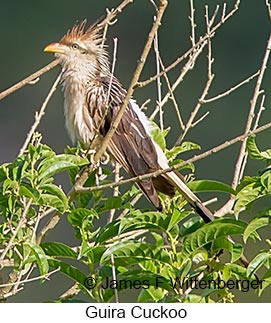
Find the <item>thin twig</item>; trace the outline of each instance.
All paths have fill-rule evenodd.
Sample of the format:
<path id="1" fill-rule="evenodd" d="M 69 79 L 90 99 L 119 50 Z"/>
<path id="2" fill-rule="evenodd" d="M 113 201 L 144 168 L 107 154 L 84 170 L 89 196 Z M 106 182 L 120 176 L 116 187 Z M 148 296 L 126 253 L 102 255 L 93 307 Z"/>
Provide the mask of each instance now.
<path id="1" fill-rule="evenodd" d="M 267 63 L 269 59 L 271 47 L 271 33 L 270 33 L 265 53 L 260 71 L 255 87 L 253 96 L 251 100 L 250 108 L 244 134 L 246 134 L 250 131 L 255 114 L 256 105 L 259 95 L 261 86 L 265 71 L 267 67 Z M 240 180 L 240 170 L 242 169 L 242 165 L 244 161 L 244 158 L 246 154 L 246 150 L 247 136 L 246 136 L 243 142 L 242 142 L 238 158 L 235 166 L 235 170 L 232 182 L 232 187 L 235 189 L 238 184 Z"/>
<path id="2" fill-rule="evenodd" d="M 260 107 L 258 113 L 257 112 L 255 123 L 253 127 L 253 130 L 256 130 L 258 128 L 260 120 L 262 114 L 265 110 L 264 104 L 265 100 L 265 94 L 263 94 L 260 104 Z"/>
<path id="3" fill-rule="evenodd" d="M 175 98 L 174 92 L 170 83 L 167 73 L 165 73 L 164 76 L 170 96 L 169 98 L 172 100 L 178 119 L 181 128 L 183 131 L 185 127 L 184 124 L 181 114 L 181 113 L 179 109 L 178 104 Z M 160 64 L 164 70 L 164 65 L 162 61 L 162 59 L 160 56 Z M 160 104 L 161 106 L 161 103 Z"/>
<path id="4" fill-rule="evenodd" d="M 196 40 L 195 34 L 195 30 L 196 26 L 194 18 L 194 14 L 195 12 L 193 0 L 190 0 L 190 14 L 189 18 L 191 25 L 191 34 L 190 38 L 192 45 L 193 48 L 195 45 L 195 38 Z"/>
<path id="5" fill-rule="evenodd" d="M 161 105 L 162 93 L 161 84 L 161 80 L 159 76 L 157 79 L 157 106 L 159 110 L 159 123 L 161 131 L 165 130 L 164 129 L 163 115 L 163 111 Z M 158 32 L 156 32 L 154 40 L 154 46 L 156 65 L 156 73 L 159 74 L 160 72 L 160 54 L 159 49 Z"/>
<path id="6" fill-rule="evenodd" d="M 10 249 L 14 241 L 14 240 L 22 226 L 26 221 L 26 216 L 30 207 L 32 202 L 32 198 L 30 198 L 26 204 L 24 208 L 23 213 L 18 224 L 17 224 L 16 228 L 13 233 L 13 234 L 4 250 L 3 251 L 0 257 L 0 260 L 3 260 Z"/>
<path id="7" fill-rule="evenodd" d="M 213 97 L 208 99 L 204 99 L 202 102 L 202 104 L 204 104 L 212 102 L 226 96 L 235 91 L 239 88 L 245 84 L 249 82 L 253 79 L 258 75 L 260 71 L 257 71 L 257 72 L 249 76 L 249 77 L 242 81 L 237 84 L 229 89 Z"/>
<path id="8" fill-rule="evenodd" d="M 271 6 L 268 0 L 266 0 L 266 4 L 268 12 L 269 18 L 271 21 Z"/>
<path id="9" fill-rule="evenodd" d="M 35 121 L 31 128 L 23 145 L 21 149 L 20 150 L 19 156 L 21 156 L 25 151 L 31 140 L 31 139 L 37 128 L 40 123 L 41 120 L 45 113 L 45 111 L 49 101 L 56 90 L 58 84 L 59 84 L 61 77 L 62 73 L 60 73 L 53 84 L 41 107 L 39 112 L 36 112 L 35 117 Z"/>
<path id="10" fill-rule="evenodd" d="M 134 206 L 140 199 L 143 195 L 143 193 L 138 193 L 130 202 L 129 204 L 132 206 Z M 117 219 L 122 219 L 128 212 L 129 214 L 130 209 L 124 209 L 118 217 Z"/>
<path id="11" fill-rule="evenodd" d="M 109 25 L 112 24 L 111 21 L 114 18 L 120 13 L 122 12 L 125 7 L 129 4 L 133 2 L 133 0 L 124 0 L 117 8 L 113 9 L 112 10 L 108 12 L 107 16 L 99 25 L 99 26 L 101 29 L 105 27 L 105 26 L 109 24 Z"/>
<path id="12" fill-rule="evenodd" d="M 117 161 L 115 164 L 115 170 L 114 172 L 115 176 L 114 180 L 116 183 L 120 181 L 120 172 L 121 166 Z M 109 213 L 108 221 L 106 222 L 112 222 L 115 214 L 116 209 L 111 209 Z M 114 189 L 113 194 L 115 197 L 119 195 L 119 189 L 117 185 Z"/>
<path id="13" fill-rule="evenodd" d="M 30 282 L 42 279 L 47 279 L 53 274 L 59 271 L 60 269 L 61 268 L 57 268 L 50 272 L 49 272 L 46 274 L 35 277 L 22 280 L 18 282 L 3 284 L 0 285 L 0 288 L 2 288 L 14 286 L 27 283 Z"/>
<path id="14" fill-rule="evenodd" d="M 110 259 L 111 260 L 112 274 L 113 281 L 117 281 L 116 269 L 114 259 L 114 254 L 111 254 Z M 114 290 L 115 298 L 115 302 L 118 303 L 119 303 L 118 289 L 116 287 Z"/>
<path id="15" fill-rule="evenodd" d="M 42 75 L 46 73 L 55 67 L 59 62 L 58 60 L 55 60 L 50 63 L 36 72 L 27 77 L 26 78 L 0 93 L 0 100 L 1 100 L 12 93 L 18 90 L 24 86 L 30 83 L 34 80 L 38 78 Z"/>
<path id="16" fill-rule="evenodd" d="M 242 0 L 236 0 L 232 10 L 231 10 L 226 16 L 224 11 L 221 19 L 211 30 L 211 34 L 204 34 L 206 35 L 200 37 L 199 41 L 195 44 L 195 46 L 186 51 L 183 55 L 178 58 L 165 69 L 162 71 L 157 75 L 155 75 L 144 81 L 138 82 L 135 86 L 142 87 L 146 86 L 156 80 L 157 78 L 162 76 L 163 74 L 168 72 L 174 68 L 185 59 L 188 57 L 209 38 L 214 36 L 215 33 L 221 26 L 223 24 L 231 17 L 233 16 L 235 12 L 239 9 L 240 1 Z"/>
<path id="17" fill-rule="evenodd" d="M 59 296 L 59 299 L 64 300 L 70 299 L 71 298 L 78 294 L 80 291 L 81 293 L 81 288 L 79 287 L 77 281 L 75 284 Z"/>
<path id="18" fill-rule="evenodd" d="M 191 286 L 187 288 L 179 298 L 179 302 L 180 301 L 182 302 L 186 296 L 187 296 L 191 293 L 198 283 L 199 282 L 203 279 L 206 273 L 203 271 L 197 276 L 196 280 L 193 279 Z"/>
<path id="19" fill-rule="evenodd" d="M 188 61 L 183 68 L 180 74 L 177 78 L 176 80 L 171 87 L 171 88 L 166 94 L 161 102 L 160 106 L 163 107 L 167 102 L 171 95 L 183 80 L 188 71 L 192 69 L 192 68 L 195 64 L 195 62 L 200 54 L 204 48 L 206 44 L 206 40 L 205 42 L 203 42 L 197 50 L 193 52 Z M 150 117 L 151 121 L 155 117 L 159 110 L 159 109 L 156 108 Z"/>
<path id="20" fill-rule="evenodd" d="M 195 119 L 198 113 L 202 106 L 202 103 L 209 91 L 212 83 L 214 79 L 214 74 L 212 71 L 213 58 L 212 57 L 212 49 L 211 38 L 208 38 L 207 42 L 208 46 L 207 63 L 207 74 L 208 76 L 206 84 L 204 89 L 200 97 L 196 106 L 191 113 L 189 118 L 186 124 L 185 128 L 183 132 L 179 137 L 176 142 L 175 145 L 179 145 L 183 140 L 187 133 L 191 128 L 197 124 L 207 116 L 209 114 L 206 114 L 196 122 L 194 122 Z M 208 6 L 205 6 L 206 14 L 205 12 L 206 24 L 206 29 L 207 27 L 206 33 L 209 34 L 211 33 L 211 27 L 213 23 L 216 12 L 214 14 L 211 19 L 209 19 Z"/>

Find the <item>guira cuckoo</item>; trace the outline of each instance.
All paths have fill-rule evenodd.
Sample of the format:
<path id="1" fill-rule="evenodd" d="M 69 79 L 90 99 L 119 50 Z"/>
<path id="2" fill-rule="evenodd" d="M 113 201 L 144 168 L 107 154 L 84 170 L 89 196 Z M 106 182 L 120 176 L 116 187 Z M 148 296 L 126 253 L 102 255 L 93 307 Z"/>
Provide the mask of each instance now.
<path id="1" fill-rule="evenodd" d="M 107 50 L 101 46 L 102 38 L 97 22 L 85 29 L 86 19 L 84 21 L 76 25 L 62 37 L 61 41 L 52 43 L 45 47 L 44 52 L 53 52 L 60 62 L 63 69 L 62 80 L 64 96 L 64 109 L 67 129 L 73 142 L 79 140 L 84 146 L 96 148 L 107 133 L 121 106 L 126 95 L 126 91 L 116 77 L 111 74 Z M 120 122 L 107 147 L 107 152 L 112 159 L 120 163 L 131 176 L 137 176 L 168 168 L 167 158 L 160 147 L 152 138 L 151 133 L 153 128 L 152 124 L 140 109 L 135 100 L 130 99 Z M 201 217 L 207 222 L 211 221 L 215 218 L 208 208 L 204 206 L 198 197 L 190 190 L 176 171 L 171 171 L 158 176 L 137 183 L 146 196 L 159 211 L 162 207 L 157 192 L 158 191 L 172 197 L 177 189 Z"/>

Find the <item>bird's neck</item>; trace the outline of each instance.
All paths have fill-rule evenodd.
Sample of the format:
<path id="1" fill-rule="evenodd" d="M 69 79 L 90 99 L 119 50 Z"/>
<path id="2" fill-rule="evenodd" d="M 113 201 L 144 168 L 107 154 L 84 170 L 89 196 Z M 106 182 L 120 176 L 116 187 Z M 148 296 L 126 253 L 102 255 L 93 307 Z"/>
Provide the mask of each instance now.
<path id="1" fill-rule="evenodd" d="M 91 86 L 96 82 L 103 78 L 109 71 L 105 68 L 99 68 L 92 64 L 86 65 L 81 63 L 75 64 L 74 63 L 69 65 L 63 65 L 63 74 L 62 78 L 63 82 L 64 100 L 64 107 L 66 123 L 66 127 L 73 142 L 79 141 L 88 146 L 96 134 L 96 129 L 91 116 L 90 115 L 90 108 L 87 104 L 87 94 Z"/>

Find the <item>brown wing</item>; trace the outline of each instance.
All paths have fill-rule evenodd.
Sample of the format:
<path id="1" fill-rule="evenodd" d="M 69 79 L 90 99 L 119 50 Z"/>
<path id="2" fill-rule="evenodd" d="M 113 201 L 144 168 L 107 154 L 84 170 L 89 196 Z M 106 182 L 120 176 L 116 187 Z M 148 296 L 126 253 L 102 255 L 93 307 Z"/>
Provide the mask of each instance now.
<path id="1" fill-rule="evenodd" d="M 131 103 L 129 103 L 123 116 L 108 146 L 108 151 L 125 169 L 131 176 L 136 176 L 150 173 L 159 169 L 156 150 L 150 138 L 141 122 L 132 107 Z M 109 107 L 105 117 L 103 125 L 100 130 L 103 135 L 105 135 L 109 129 L 112 122 L 115 118 L 119 110 L 126 93 L 117 80 L 115 78 L 110 86 Z M 138 184 L 142 190 L 154 205 L 156 208 L 161 209 L 161 204 L 157 195 L 156 189 L 170 195 L 174 195 L 174 187 L 164 178 L 158 176 L 155 180 L 149 179 L 139 182 Z M 107 95 L 109 88 L 109 80 L 104 78 L 102 85 Z"/>

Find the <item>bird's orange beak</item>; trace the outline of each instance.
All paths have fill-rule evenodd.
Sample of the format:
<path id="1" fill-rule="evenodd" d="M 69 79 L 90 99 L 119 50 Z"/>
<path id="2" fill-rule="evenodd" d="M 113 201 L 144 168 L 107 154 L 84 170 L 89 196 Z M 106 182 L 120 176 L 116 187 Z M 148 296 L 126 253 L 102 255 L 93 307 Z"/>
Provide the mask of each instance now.
<path id="1" fill-rule="evenodd" d="M 52 43 L 48 45 L 44 48 L 44 52 L 50 52 L 55 53 L 64 54 L 65 52 L 64 46 L 59 43 L 55 42 L 56 43 Z"/>

